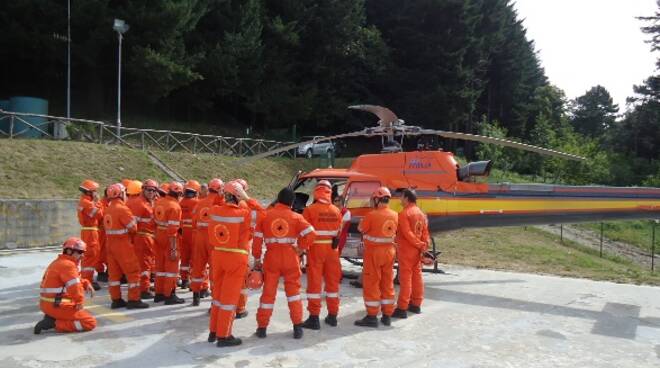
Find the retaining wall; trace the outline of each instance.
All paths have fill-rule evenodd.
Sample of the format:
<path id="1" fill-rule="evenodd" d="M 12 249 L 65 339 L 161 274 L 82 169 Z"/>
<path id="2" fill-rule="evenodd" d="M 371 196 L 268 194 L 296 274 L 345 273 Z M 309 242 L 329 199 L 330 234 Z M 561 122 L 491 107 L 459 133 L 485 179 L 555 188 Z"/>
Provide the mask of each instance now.
<path id="1" fill-rule="evenodd" d="M 0 249 L 30 248 L 61 244 L 68 236 L 79 236 L 80 228 L 77 219 L 76 209 L 78 201 L 69 199 L 37 200 L 24 200 L 0 199 Z"/>

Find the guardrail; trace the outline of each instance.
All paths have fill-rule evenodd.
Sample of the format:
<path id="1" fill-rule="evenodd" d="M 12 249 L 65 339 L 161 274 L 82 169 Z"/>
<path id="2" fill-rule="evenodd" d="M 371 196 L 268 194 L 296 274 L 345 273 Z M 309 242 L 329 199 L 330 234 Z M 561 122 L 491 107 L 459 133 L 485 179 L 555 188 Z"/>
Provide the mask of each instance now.
<path id="1" fill-rule="evenodd" d="M 59 140 L 70 140 L 103 144 L 120 144 L 135 149 L 171 152 L 204 153 L 243 157 L 265 152 L 294 143 L 271 140 L 229 137 L 176 131 L 123 127 L 119 130 L 117 126 L 100 121 L 35 114 L 13 112 L 0 110 L 0 138 L 41 138 Z M 296 157 L 295 149 L 278 154 L 279 156 Z"/>

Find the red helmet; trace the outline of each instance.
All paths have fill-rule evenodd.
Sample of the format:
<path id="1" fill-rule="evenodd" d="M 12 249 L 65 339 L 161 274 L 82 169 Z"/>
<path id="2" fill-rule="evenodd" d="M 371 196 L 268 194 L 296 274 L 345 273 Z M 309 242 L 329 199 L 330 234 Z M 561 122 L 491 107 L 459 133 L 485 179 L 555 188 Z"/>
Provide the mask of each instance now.
<path id="1" fill-rule="evenodd" d="M 247 285 L 249 289 L 253 290 L 257 290 L 262 288 L 264 282 L 263 280 L 263 276 L 262 271 L 258 270 L 253 270 L 249 272 L 247 280 Z"/>
<path id="2" fill-rule="evenodd" d="M 143 183 L 142 187 L 142 191 L 143 190 L 147 188 L 152 188 L 157 190 L 158 188 L 158 182 L 152 179 L 148 179 Z"/>
<path id="3" fill-rule="evenodd" d="M 218 193 L 222 192 L 224 186 L 224 182 L 221 179 L 215 178 L 208 183 L 208 186 L 209 190 Z"/>
<path id="4" fill-rule="evenodd" d="M 372 198 L 386 198 L 384 197 L 391 198 L 392 196 L 390 190 L 386 187 L 380 187 L 374 191 L 372 195 Z"/>
<path id="5" fill-rule="evenodd" d="M 95 191 L 99 188 L 99 184 L 96 182 L 88 179 L 86 180 L 85 180 L 80 184 L 79 189 L 85 191 Z"/>
<path id="6" fill-rule="evenodd" d="M 435 255 L 430 251 L 426 251 L 422 256 L 421 261 L 423 265 L 429 266 L 433 265 L 436 259 Z"/>
<path id="7" fill-rule="evenodd" d="M 326 188 L 332 189 L 332 187 L 331 183 L 327 180 L 321 180 L 316 184 L 316 188 L 321 187 L 328 187 Z"/>
<path id="8" fill-rule="evenodd" d="M 110 185 L 107 189 L 107 196 L 109 199 L 120 198 L 124 192 L 125 191 L 125 187 L 120 183 Z"/>
<path id="9" fill-rule="evenodd" d="M 234 180 L 237 182 L 243 187 L 243 190 L 248 191 L 249 189 L 249 187 L 247 181 L 241 178 Z"/>
<path id="10" fill-rule="evenodd" d="M 201 186 L 199 182 L 195 180 L 189 180 L 185 183 L 184 188 L 184 190 L 191 190 L 197 193 L 199 193 L 201 188 Z"/>
<path id="11" fill-rule="evenodd" d="M 69 237 L 62 245 L 63 249 L 70 249 L 79 251 L 84 252 L 86 251 L 86 243 L 79 238 L 77 237 Z"/>
<path id="12" fill-rule="evenodd" d="M 225 193 L 228 193 L 238 198 L 240 198 L 241 191 L 244 190 L 242 185 L 237 181 L 230 181 L 224 185 L 224 189 Z"/>
<path id="13" fill-rule="evenodd" d="M 170 185 L 169 183 L 162 183 L 158 189 L 159 194 L 162 196 L 166 195 L 169 191 Z"/>
<path id="14" fill-rule="evenodd" d="M 182 195 L 184 190 L 182 184 L 178 182 L 174 181 L 169 184 L 169 192 L 172 192 L 178 195 Z"/>

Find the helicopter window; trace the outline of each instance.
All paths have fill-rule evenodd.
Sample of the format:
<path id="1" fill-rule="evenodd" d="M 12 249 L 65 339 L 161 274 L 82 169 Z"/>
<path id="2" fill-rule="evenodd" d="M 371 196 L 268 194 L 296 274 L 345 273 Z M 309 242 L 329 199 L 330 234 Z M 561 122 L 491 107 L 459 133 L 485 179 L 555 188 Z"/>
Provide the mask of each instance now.
<path id="1" fill-rule="evenodd" d="M 330 181 L 333 187 L 333 193 L 341 193 L 346 185 L 346 181 L 341 179 L 323 178 L 316 178 L 312 179 L 306 179 L 300 182 L 295 186 L 296 198 L 296 202 L 294 205 L 295 209 L 301 211 L 306 207 L 313 203 L 313 195 L 314 189 L 320 180 L 326 180 Z"/>
<path id="2" fill-rule="evenodd" d="M 346 207 L 350 209 L 353 208 L 363 208 L 372 207 L 370 202 L 371 196 L 376 189 L 380 187 L 380 182 L 371 182 L 355 182 L 351 183 L 347 190 L 345 194 L 346 199 Z"/>

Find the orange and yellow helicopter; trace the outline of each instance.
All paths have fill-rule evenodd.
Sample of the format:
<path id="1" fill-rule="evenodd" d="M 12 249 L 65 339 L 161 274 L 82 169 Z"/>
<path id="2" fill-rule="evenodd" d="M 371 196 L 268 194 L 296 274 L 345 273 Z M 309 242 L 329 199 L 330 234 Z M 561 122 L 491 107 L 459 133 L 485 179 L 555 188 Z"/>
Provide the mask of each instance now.
<path id="1" fill-rule="evenodd" d="M 341 257 L 353 260 L 362 258 L 363 247 L 357 225 L 366 212 L 370 210 L 370 198 L 376 188 L 386 185 L 392 192 L 394 197 L 389 206 L 400 212 L 401 206 L 396 194 L 407 187 L 415 189 L 418 196 L 418 206 L 428 215 L 430 231 L 434 233 L 463 228 L 540 224 L 587 222 L 603 220 L 653 218 L 660 218 L 660 188 L 549 185 L 541 184 L 492 184 L 476 182 L 475 177 L 488 177 L 493 161 L 479 161 L 460 166 L 452 153 L 440 150 L 430 151 L 402 151 L 403 137 L 429 135 L 501 145 L 572 160 L 584 160 L 584 157 L 503 139 L 470 134 L 428 129 L 407 125 L 387 108 L 373 105 L 356 105 L 348 108 L 373 113 L 380 119 L 377 126 L 355 132 L 320 138 L 290 145 L 248 158 L 249 161 L 280 153 L 311 143 L 353 137 L 382 137 L 383 147 L 382 153 L 359 155 L 347 169 L 318 169 L 296 175 L 289 186 L 297 192 L 294 209 L 301 211 L 308 204 L 309 194 L 317 181 L 327 180 L 332 183 L 334 192 L 340 195 L 343 203 L 352 213 L 352 225 Z"/>

